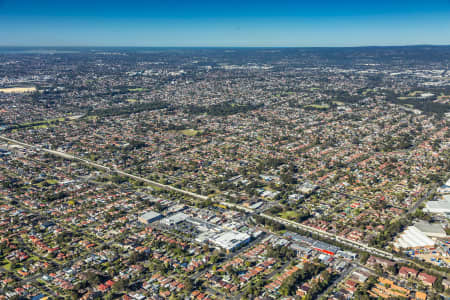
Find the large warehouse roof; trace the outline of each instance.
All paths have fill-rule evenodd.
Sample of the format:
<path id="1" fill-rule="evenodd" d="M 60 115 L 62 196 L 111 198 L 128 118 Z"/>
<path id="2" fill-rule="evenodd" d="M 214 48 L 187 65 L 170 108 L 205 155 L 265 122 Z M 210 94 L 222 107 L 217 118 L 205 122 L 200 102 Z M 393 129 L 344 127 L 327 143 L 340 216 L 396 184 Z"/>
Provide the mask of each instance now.
<path id="1" fill-rule="evenodd" d="M 162 216 L 158 213 L 153 211 L 150 211 L 145 213 L 139 217 L 139 220 L 144 223 L 150 223 L 160 218 Z"/>
<path id="2" fill-rule="evenodd" d="M 444 195 L 443 198 L 443 200 L 434 201 L 430 201 L 426 203 L 426 206 L 425 211 L 427 211 L 433 213 L 445 213 L 450 214 L 450 196 L 446 195 Z"/>
<path id="3" fill-rule="evenodd" d="M 435 242 L 415 227 L 413 226 L 409 226 L 400 236 L 395 242 L 394 245 L 399 248 L 411 248 L 430 247 L 435 245 Z"/>
<path id="4" fill-rule="evenodd" d="M 250 240 L 250 236 L 248 235 L 249 234 L 232 231 L 227 231 L 216 236 L 214 240 L 212 242 L 217 245 L 227 250 L 232 250 L 236 248 Z"/>

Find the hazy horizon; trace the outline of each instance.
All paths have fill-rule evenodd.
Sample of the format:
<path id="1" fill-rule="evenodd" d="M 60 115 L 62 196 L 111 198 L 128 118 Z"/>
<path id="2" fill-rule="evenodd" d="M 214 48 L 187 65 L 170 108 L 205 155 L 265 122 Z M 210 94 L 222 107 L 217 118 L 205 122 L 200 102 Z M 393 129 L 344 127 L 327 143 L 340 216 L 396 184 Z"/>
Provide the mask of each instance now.
<path id="1" fill-rule="evenodd" d="M 108 48 L 112 49 L 129 48 L 145 48 L 168 49 L 238 49 L 290 49 L 288 48 L 295 49 L 334 48 L 380 48 L 399 47 L 397 48 L 406 47 L 450 47 L 450 43 L 446 44 L 418 44 L 378 45 L 366 45 L 344 46 L 173 46 L 169 45 L 163 46 L 147 46 L 111 45 L 98 46 L 92 45 L 76 45 L 72 46 L 58 45 L 35 45 L 37 46 L 29 45 L 0 45 L 0 48 L 3 48 L 32 49 L 40 48 L 45 49 L 54 48 L 75 49 L 79 48 L 84 49 L 103 49 Z"/>
<path id="2" fill-rule="evenodd" d="M 431 3 L 422 1 L 363 1 L 350 0 L 337 2 L 328 0 L 315 3 L 307 1 L 251 1 L 240 2 L 236 0 L 221 2 L 198 0 L 186 3 L 172 0 L 162 1 L 151 0 L 144 3 L 136 0 L 126 1 L 61 1 L 48 0 L 38 1 L 26 0 L 22 1 L 0 0 L 0 46 L 29 47 L 167 47 L 335 47 L 445 45 L 450 44 L 450 2 L 445 0 L 436 0 Z"/>

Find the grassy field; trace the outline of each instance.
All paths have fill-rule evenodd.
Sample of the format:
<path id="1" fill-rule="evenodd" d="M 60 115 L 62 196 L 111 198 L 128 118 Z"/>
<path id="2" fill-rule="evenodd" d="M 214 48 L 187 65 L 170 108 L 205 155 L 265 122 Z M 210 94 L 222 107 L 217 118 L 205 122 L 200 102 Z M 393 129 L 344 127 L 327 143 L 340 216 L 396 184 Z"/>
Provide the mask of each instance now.
<path id="1" fill-rule="evenodd" d="M 191 129 L 187 129 L 179 131 L 184 135 L 189 136 L 196 136 L 197 134 L 202 132 L 202 131 Z"/>
<path id="2" fill-rule="evenodd" d="M 280 212 L 280 216 L 285 219 L 292 220 L 297 218 L 298 214 L 297 212 L 293 211 L 285 211 L 281 213 Z"/>
<path id="3" fill-rule="evenodd" d="M 135 99 L 127 99 L 127 102 L 131 103 L 135 103 L 138 101 Z"/>
<path id="4" fill-rule="evenodd" d="M 10 271 L 12 271 L 12 267 L 11 269 L 12 265 L 11 262 L 8 262 L 8 263 L 2 266 L 5 270 Z"/>
<path id="5" fill-rule="evenodd" d="M 13 88 L 4 88 L 0 89 L 0 92 L 5 93 L 11 94 L 14 93 L 25 93 L 34 92 L 36 91 L 36 87 L 15 87 Z"/>
<path id="6" fill-rule="evenodd" d="M 367 89 L 361 94 L 366 95 L 370 92 L 374 92 L 374 90 L 372 89 Z"/>
<path id="7" fill-rule="evenodd" d="M 43 128 L 47 128 L 54 123 L 58 121 L 61 122 L 65 121 L 65 118 L 63 117 L 60 118 L 50 119 L 49 120 L 33 122 L 20 124 L 20 126 L 24 127 Z"/>
<path id="8" fill-rule="evenodd" d="M 131 92 L 140 92 L 147 91 L 147 89 L 143 88 L 135 88 L 133 89 L 127 89 Z"/>
<path id="9" fill-rule="evenodd" d="M 311 105 L 306 105 L 305 108 L 323 109 L 328 109 L 329 107 L 329 105 L 327 104 L 309 104 Z"/>

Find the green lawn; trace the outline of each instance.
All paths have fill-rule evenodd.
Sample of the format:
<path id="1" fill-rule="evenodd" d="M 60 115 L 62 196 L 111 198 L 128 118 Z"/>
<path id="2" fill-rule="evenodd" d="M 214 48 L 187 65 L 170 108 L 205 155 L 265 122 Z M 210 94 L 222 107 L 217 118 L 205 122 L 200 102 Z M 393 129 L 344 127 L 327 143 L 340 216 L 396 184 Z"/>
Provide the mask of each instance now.
<path id="1" fill-rule="evenodd" d="M 34 255 L 30 257 L 29 260 L 38 261 L 40 261 L 40 258 Z"/>
<path id="2" fill-rule="evenodd" d="M 6 263 L 8 264 L 1 266 L 8 271 L 11 271 L 11 266 L 12 266 L 11 262 Z"/>
<path id="3" fill-rule="evenodd" d="M 179 131 L 184 135 L 189 136 L 196 136 L 197 134 L 202 132 L 202 131 L 191 129 L 187 129 Z"/>
<path id="4" fill-rule="evenodd" d="M 147 91 L 147 89 L 143 88 L 135 88 L 133 89 L 127 89 L 131 92 L 140 92 Z"/>
<path id="5" fill-rule="evenodd" d="M 366 95 L 368 94 L 366 93 L 373 92 L 375 91 L 373 89 L 368 89 L 366 90 L 361 94 Z"/>
<path id="6" fill-rule="evenodd" d="M 281 213 L 280 212 L 280 216 L 285 219 L 291 220 L 292 219 L 296 219 L 298 217 L 298 213 L 294 211 L 285 211 Z"/>

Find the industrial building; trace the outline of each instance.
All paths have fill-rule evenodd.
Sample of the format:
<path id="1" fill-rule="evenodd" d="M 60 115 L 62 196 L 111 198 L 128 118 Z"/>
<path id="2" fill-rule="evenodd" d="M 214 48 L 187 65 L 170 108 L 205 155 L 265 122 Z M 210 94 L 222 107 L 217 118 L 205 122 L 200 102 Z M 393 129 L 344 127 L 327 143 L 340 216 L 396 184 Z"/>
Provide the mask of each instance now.
<path id="1" fill-rule="evenodd" d="M 397 239 L 394 243 L 394 247 L 399 250 L 400 249 L 409 249 L 428 248 L 432 248 L 435 246 L 435 242 L 414 226 L 409 226 Z"/>
<path id="2" fill-rule="evenodd" d="M 450 178 L 445 184 L 438 188 L 438 193 L 445 194 L 450 194 Z"/>
<path id="3" fill-rule="evenodd" d="M 437 214 L 442 214 L 447 215 L 448 218 L 450 215 L 450 195 L 443 195 L 442 200 L 434 201 L 428 201 L 425 206 L 424 211 Z"/>
<path id="4" fill-rule="evenodd" d="M 429 237 L 434 238 L 444 238 L 447 236 L 445 231 L 442 226 L 438 223 L 431 223 L 424 221 L 419 221 L 414 224 L 415 229 L 416 228 Z"/>

